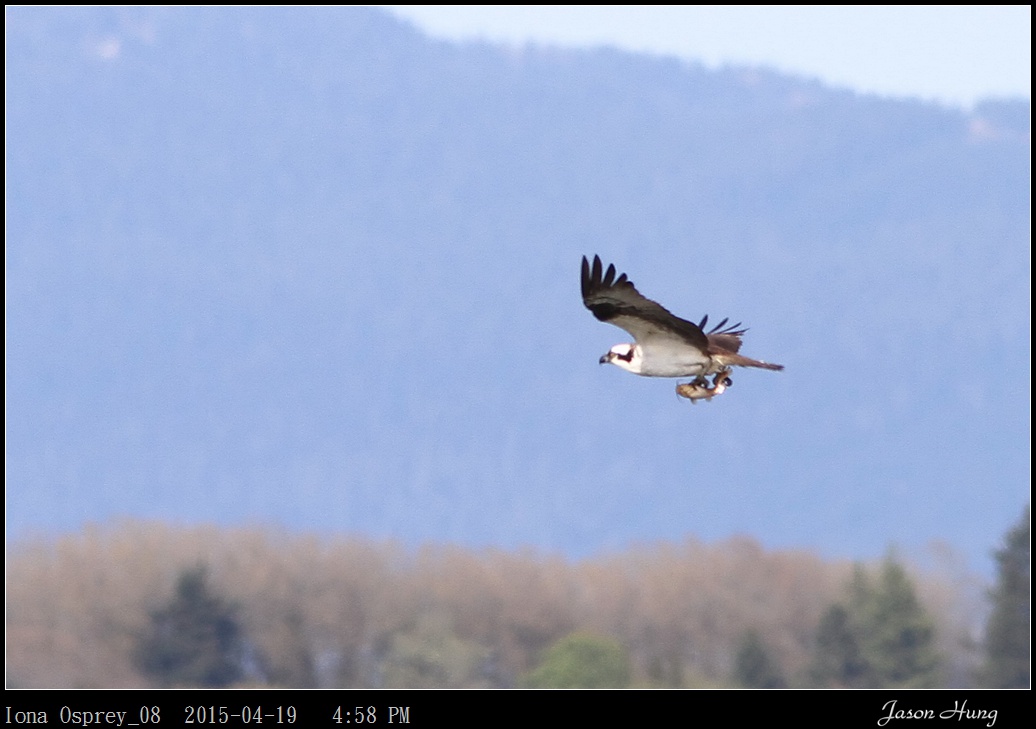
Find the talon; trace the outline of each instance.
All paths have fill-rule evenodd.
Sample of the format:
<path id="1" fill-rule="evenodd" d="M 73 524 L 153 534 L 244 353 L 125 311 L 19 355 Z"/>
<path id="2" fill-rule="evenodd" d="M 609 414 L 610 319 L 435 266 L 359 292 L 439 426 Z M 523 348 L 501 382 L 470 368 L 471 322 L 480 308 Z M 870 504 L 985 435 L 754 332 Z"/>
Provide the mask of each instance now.
<path id="1" fill-rule="evenodd" d="M 713 389 L 721 384 L 727 387 L 732 386 L 732 380 L 729 375 L 731 374 L 732 370 L 728 369 L 724 369 L 716 374 L 713 380 Z"/>

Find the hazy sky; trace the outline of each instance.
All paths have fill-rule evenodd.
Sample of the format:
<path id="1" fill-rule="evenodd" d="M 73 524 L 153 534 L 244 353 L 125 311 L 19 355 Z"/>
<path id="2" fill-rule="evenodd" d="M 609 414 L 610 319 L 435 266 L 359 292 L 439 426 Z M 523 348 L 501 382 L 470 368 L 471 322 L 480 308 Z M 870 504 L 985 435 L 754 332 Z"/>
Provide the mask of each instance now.
<path id="1" fill-rule="evenodd" d="M 408 19 L 433 36 L 454 39 L 480 38 L 518 44 L 528 41 L 569 46 L 612 45 L 631 50 L 670 54 L 716 66 L 725 63 L 771 66 L 786 72 L 819 78 L 830 84 L 893 96 L 916 96 L 969 107 L 975 100 L 990 96 L 1031 96 L 1031 6 L 461 6 L 383 6 Z"/>

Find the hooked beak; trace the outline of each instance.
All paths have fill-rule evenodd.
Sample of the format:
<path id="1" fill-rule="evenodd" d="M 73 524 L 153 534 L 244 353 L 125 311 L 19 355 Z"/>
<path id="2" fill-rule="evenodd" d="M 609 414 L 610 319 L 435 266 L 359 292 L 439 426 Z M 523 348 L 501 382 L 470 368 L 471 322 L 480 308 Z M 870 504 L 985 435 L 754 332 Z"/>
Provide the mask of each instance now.
<path id="1" fill-rule="evenodd" d="M 605 364 L 610 362 L 613 354 L 609 352 L 599 358 L 599 364 Z"/>

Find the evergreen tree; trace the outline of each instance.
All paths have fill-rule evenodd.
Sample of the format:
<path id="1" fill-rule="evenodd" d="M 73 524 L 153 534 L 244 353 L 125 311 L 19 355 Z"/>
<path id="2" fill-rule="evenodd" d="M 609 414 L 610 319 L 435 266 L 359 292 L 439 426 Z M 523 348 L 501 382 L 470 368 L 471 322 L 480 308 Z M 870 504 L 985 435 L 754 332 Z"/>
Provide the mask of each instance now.
<path id="1" fill-rule="evenodd" d="M 630 661 L 626 650 L 617 642 L 609 638 L 583 633 L 574 633 L 559 640 L 549 649 L 543 662 L 536 669 L 525 676 L 523 684 L 531 688 L 623 688 L 629 685 L 631 673 Z"/>
<path id="2" fill-rule="evenodd" d="M 817 686 L 839 688 L 861 687 L 866 677 L 867 665 L 862 656 L 857 638 L 852 628 L 849 612 L 844 605 L 836 604 L 830 607 L 822 617 L 817 633 L 815 654 L 809 673 L 812 683 Z"/>
<path id="3" fill-rule="evenodd" d="M 756 630 L 748 630 L 742 636 L 735 660 L 734 679 L 739 685 L 749 688 L 773 689 L 786 687 L 786 683 L 777 664 L 773 661 L 763 641 Z"/>
<path id="4" fill-rule="evenodd" d="M 991 593 L 993 608 L 986 627 L 986 660 L 982 678 L 985 685 L 994 688 L 1029 688 L 1031 683 L 1030 663 L 1030 510 L 1027 506 L 1021 519 L 1006 535 L 1004 547 L 996 552 L 998 567 L 997 585 Z"/>
<path id="5" fill-rule="evenodd" d="M 908 575 L 899 563 L 890 557 L 883 562 L 877 584 L 873 584 L 861 570 L 857 571 L 851 591 L 850 616 L 866 667 L 864 684 L 873 688 L 901 687 L 906 688 L 934 687 L 938 681 L 938 660 L 934 645 L 934 628 L 932 620 L 917 599 Z"/>
<path id="6" fill-rule="evenodd" d="M 242 675 L 243 641 L 236 608 L 211 592 L 207 580 L 206 571 L 202 566 L 182 572 L 178 579 L 175 594 L 168 604 L 151 612 L 149 629 L 137 646 L 137 664 L 143 671 L 164 686 L 220 687 L 235 683 Z"/>

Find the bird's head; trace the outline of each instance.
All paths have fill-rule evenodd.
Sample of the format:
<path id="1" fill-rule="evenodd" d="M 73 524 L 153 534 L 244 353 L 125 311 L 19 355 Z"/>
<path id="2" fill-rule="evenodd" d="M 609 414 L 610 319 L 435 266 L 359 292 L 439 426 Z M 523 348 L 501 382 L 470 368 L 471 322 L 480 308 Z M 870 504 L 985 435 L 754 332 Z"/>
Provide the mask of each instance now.
<path id="1" fill-rule="evenodd" d="M 599 359 L 600 364 L 610 363 L 628 371 L 636 373 L 640 372 L 641 356 L 634 344 L 630 343 L 621 343 L 614 346 Z"/>

